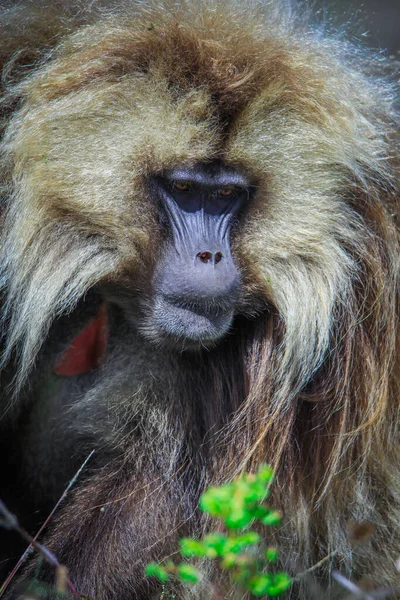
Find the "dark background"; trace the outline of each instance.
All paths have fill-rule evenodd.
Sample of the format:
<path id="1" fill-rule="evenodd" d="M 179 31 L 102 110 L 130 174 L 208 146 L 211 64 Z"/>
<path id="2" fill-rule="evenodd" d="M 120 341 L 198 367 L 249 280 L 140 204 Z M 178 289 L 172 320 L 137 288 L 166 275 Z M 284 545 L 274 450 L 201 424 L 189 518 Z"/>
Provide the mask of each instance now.
<path id="1" fill-rule="evenodd" d="M 320 9 L 322 18 L 332 19 L 337 24 L 345 22 L 352 23 L 348 27 L 348 31 L 364 41 L 368 46 L 379 49 L 388 49 L 389 53 L 394 55 L 400 60 L 400 0 L 315 0 L 315 6 Z"/>

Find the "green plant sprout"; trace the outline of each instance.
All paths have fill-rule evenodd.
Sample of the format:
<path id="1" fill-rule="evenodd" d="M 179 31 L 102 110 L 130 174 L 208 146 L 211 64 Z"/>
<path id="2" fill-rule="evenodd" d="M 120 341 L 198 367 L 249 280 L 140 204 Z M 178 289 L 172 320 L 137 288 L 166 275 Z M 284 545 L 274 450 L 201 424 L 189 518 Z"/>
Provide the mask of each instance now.
<path id="1" fill-rule="evenodd" d="M 280 525 L 281 514 L 266 503 L 273 478 L 273 469 L 268 465 L 262 464 L 256 474 L 244 474 L 230 483 L 208 488 L 200 498 L 200 507 L 202 511 L 223 522 L 225 532 L 212 532 L 200 540 L 185 538 L 180 539 L 180 554 L 186 558 L 207 558 L 217 561 L 217 565 L 220 570 L 229 572 L 233 581 L 242 590 L 250 593 L 254 596 L 275 597 L 286 591 L 291 585 L 290 578 L 286 572 L 270 573 L 271 566 L 278 561 L 278 550 L 274 547 L 264 547 L 260 534 L 247 528 L 257 521 L 266 526 Z M 185 584 L 194 584 L 200 581 L 202 575 L 195 566 L 186 562 L 176 564 L 171 559 L 162 564 L 156 563 L 148 564 L 145 571 L 147 576 L 157 577 L 164 585 L 172 577 Z"/>

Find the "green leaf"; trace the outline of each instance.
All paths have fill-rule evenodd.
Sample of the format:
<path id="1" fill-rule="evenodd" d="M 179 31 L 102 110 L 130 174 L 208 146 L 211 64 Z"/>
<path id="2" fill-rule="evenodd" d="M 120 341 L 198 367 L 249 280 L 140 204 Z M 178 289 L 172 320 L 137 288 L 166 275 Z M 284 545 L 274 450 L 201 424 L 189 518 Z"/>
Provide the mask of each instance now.
<path id="1" fill-rule="evenodd" d="M 271 579 L 270 575 L 266 574 L 259 574 L 252 576 L 247 583 L 247 587 L 252 594 L 256 596 L 268 595 L 271 584 Z"/>
<path id="2" fill-rule="evenodd" d="M 271 510 L 267 505 L 263 505 L 261 504 L 256 506 L 253 512 L 254 517 L 259 520 L 261 520 L 272 511 Z"/>
<path id="3" fill-rule="evenodd" d="M 200 576 L 196 568 L 191 565 L 187 564 L 178 565 L 177 573 L 180 580 L 184 583 L 196 583 L 200 580 Z"/>
<path id="4" fill-rule="evenodd" d="M 146 566 L 145 570 L 145 574 L 150 577 L 155 577 L 159 579 L 160 581 L 165 582 L 169 580 L 169 576 L 164 567 L 156 563 L 150 563 Z"/>
<path id="5" fill-rule="evenodd" d="M 238 536 L 234 537 L 234 536 L 228 538 L 225 547 L 225 552 L 230 552 L 237 553 L 242 551 L 246 547 L 252 545 L 258 544 L 262 538 L 256 532 L 250 531 Z"/>
<path id="6" fill-rule="evenodd" d="M 275 563 L 278 559 L 278 552 L 277 548 L 273 547 L 270 547 L 266 549 L 264 554 L 268 562 Z"/>
<path id="7" fill-rule="evenodd" d="M 225 523 L 228 528 L 240 528 L 245 527 L 250 524 L 253 519 L 252 513 L 244 508 L 236 508 L 231 511 L 229 515 L 224 519 Z"/>
<path id="8" fill-rule="evenodd" d="M 226 550 L 227 538 L 225 534 L 219 533 L 213 533 L 206 536 L 203 541 L 204 546 L 206 550 L 206 556 L 210 558 L 214 558 L 218 556 L 222 556 Z"/>
<path id="9" fill-rule="evenodd" d="M 191 538 L 183 538 L 180 540 L 181 554 L 186 557 L 198 556 L 202 557 L 207 555 L 207 549 L 202 541 L 190 539 Z"/>
<path id="10" fill-rule="evenodd" d="M 233 484 L 227 484 L 219 487 L 210 487 L 201 496 L 199 505 L 203 511 L 214 516 L 223 516 L 229 508 L 233 497 Z"/>
<path id="11" fill-rule="evenodd" d="M 261 522 L 265 525 L 279 525 L 281 522 L 282 517 L 280 512 L 274 510 L 270 510 L 265 516 L 261 518 Z"/>
<path id="12" fill-rule="evenodd" d="M 267 497 L 268 493 L 265 483 L 256 480 L 250 483 L 243 480 L 239 480 L 239 481 L 235 483 L 236 488 L 235 491 L 235 495 L 239 495 L 241 502 L 250 503 L 264 500 Z"/>
<path id="13" fill-rule="evenodd" d="M 239 536 L 238 537 L 236 541 L 244 546 L 252 545 L 256 544 L 260 542 L 261 538 L 259 534 L 253 531 L 249 531 Z"/>
<path id="14" fill-rule="evenodd" d="M 291 585 L 291 580 L 289 576 L 285 572 L 281 572 L 273 575 L 271 575 L 271 584 L 268 591 L 268 596 L 277 596 L 281 594 L 287 590 Z"/>
<path id="15" fill-rule="evenodd" d="M 267 464 L 261 464 L 258 470 L 257 474 L 257 478 L 261 481 L 265 483 L 270 483 L 272 482 L 274 478 L 274 474 L 273 470 L 271 466 Z"/>

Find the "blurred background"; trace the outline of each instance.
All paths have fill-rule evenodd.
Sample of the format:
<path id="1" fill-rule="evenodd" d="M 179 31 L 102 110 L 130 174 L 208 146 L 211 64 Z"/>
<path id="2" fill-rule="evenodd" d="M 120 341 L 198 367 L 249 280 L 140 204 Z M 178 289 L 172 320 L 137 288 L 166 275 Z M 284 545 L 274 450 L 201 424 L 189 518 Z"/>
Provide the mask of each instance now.
<path id="1" fill-rule="evenodd" d="M 317 0 L 312 3 L 324 13 L 326 11 L 327 15 L 340 15 L 338 21 L 349 21 L 354 24 L 348 29 L 360 39 L 365 39 L 368 45 L 378 49 L 388 48 L 389 54 L 395 55 L 397 59 L 400 59 L 400 0 Z"/>

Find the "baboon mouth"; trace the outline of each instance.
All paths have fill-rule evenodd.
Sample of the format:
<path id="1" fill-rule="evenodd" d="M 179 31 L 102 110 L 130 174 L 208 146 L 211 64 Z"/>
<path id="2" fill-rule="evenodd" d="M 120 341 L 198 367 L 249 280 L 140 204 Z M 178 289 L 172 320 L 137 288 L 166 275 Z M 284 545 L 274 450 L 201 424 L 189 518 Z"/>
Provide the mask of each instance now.
<path id="1" fill-rule="evenodd" d="M 210 305 L 176 303 L 162 296 L 160 296 L 155 299 L 153 318 L 157 329 L 161 336 L 166 336 L 174 339 L 180 342 L 185 341 L 203 344 L 212 343 L 222 338 L 228 331 L 232 323 L 234 315 L 234 311 L 232 307 L 228 309 Z"/>

